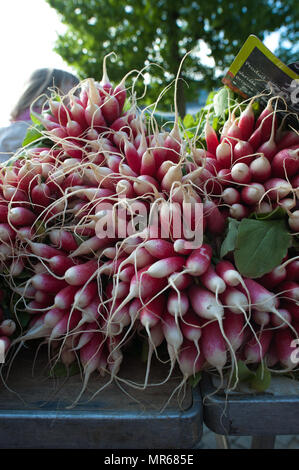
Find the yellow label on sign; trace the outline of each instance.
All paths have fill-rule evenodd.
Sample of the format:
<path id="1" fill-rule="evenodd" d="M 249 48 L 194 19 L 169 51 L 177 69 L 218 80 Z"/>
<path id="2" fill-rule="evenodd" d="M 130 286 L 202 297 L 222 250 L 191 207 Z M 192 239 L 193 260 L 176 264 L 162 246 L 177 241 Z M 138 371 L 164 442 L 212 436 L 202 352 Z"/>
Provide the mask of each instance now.
<path id="1" fill-rule="evenodd" d="M 269 96 L 281 96 L 285 101 L 289 110 L 299 114 L 299 76 L 297 72 L 286 65 L 279 59 L 254 35 L 250 35 L 239 52 L 222 81 L 226 85 L 230 87 L 233 91 L 245 98 L 249 98 L 261 94 L 265 94 L 269 99 Z"/>

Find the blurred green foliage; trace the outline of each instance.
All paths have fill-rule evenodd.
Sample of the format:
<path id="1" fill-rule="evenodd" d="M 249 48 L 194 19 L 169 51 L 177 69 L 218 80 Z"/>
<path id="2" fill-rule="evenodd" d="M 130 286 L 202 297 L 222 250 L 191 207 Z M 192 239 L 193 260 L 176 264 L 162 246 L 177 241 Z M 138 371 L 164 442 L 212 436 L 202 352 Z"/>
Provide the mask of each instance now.
<path id="1" fill-rule="evenodd" d="M 144 78 L 150 82 L 144 99 L 145 104 L 156 100 L 162 90 L 174 80 L 185 53 L 193 51 L 185 58 L 178 87 L 178 104 L 180 116 L 184 116 L 186 102 L 196 100 L 199 89 L 211 90 L 219 85 L 220 79 L 249 35 L 255 33 L 262 41 L 267 34 L 285 25 L 284 35 L 290 31 L 289 40 L 289 52 L 296 39 L 296 28 L 294 24 L 298 15 L 298 4 L 293 0 L 278 1 L 274 0 L 240 0 L 236 2 L 229 0 L 211 0 L 204 2 L 185 0 L 130 0 L 123 2 L 115 0 L 46 0 L 59 14 L 62 22 L 68 26 L 66 33 L 59 36 L 56 45 L 56 50 L 66 62 L 73 66 L 81 78 L 91 77 L 101 80 L 101 66 L 104 56 L 113 51 L 117 54 L 117 58 L 108 66 L 108 75 L 113 82 L 118 82 L 129 70 L 138 69 L 150 74 Z M 159 109 L 168 109 L 173 102 L 173 86 L 159 103 Z M 136 89 L 142 95 L 145 81 L 140 77 Z M 209 62 L 203 63 L 200 57 L 207 52 L 209 56 Z"/>

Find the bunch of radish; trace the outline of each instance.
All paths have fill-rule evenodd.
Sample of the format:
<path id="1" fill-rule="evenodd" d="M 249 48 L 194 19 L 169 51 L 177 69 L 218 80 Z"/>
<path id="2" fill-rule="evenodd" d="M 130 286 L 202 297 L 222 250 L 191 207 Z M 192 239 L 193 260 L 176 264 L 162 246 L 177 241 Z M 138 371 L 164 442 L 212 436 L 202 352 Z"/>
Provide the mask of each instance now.
<path id="1" fill-rule="evenodd" d="M 88 78 L 61 100 L 50 99 L 43 113 L 37 117 L 43 126 L 42 136 L 52 143 L 50 147 L 36 141 L 14 157 L 0 172 L 0 227 L 1 275 L 17 299 L 13 312 L 17 319 L 22 311 L 29 316 L 28 325 L 13 339 L 12 346 L 37 338 L 47 343 L 54 360 L 69 366 L 77 361 L 84 370 L 84 382 L 76 403 L 85 390 L 92 372 L 118 379 L 127 345 L 137 336 L 148 344 L 148 359 L 143 383 L 133 386 L 143 388 L 150 384 L 151 362 L 154 354 L 159 360 L 159 347 L 167 349 L 169 367 L 167 378 L 177 366 L 182 374 L 182 384 L 202 370 L 216 370 L 221 377 L 227 371 L 238 371 L 238 360 L 255 365 L 265 360 L 269 367 L 279 367 L 285 370 L 296 369 L 290 358 L 291 345 L 286 341 L 298 338 L 298 258 L 288 258 L 281 266 L 261 279 L 253 280 L 240 275 L 232 260 L 217 258 L 214 237 L 223 235 L 228 215 L 240 219 L 259 209 L 281 204 L 295 221 L 298 196 L 298 136 L 294 131 L 284 134 L 278 132 L 271 100 L 256 122 L 252 118 L 250 104 L 237 120 L 231 116 L 220 137 L 206 125 L 206 150 L 196 149 L 196 142 L 187 142 L 180 128 L 177 111 L 172 131 L 160 130 L 154 121 L 138 110 L 132 95 L 127 110 L 123 111 L 127 93 L 124 79 L 116 88 L 109 82 L 105 64 L 101 83 Z M 189 235 L 201 229 L 204 240 L 196 246 L 190 242 Z M 148 216 L 141 230 L 133 231 L 140 211 Z M 266 166 L 272 170 L 259 171 L 261 159 Z M 294 234 L 298 226 L 290 221 L 290 228 Z M 190 217 L 185 217 L 184 209 L 187 205 Z M 203 212 L 196 212 L 202 202 Z M 106 227 L 116 228 L 111 234 Z"/>
<path id="2" fill-rule="evenodd" d="M 299 229 L 298 195 L 299 179 L 299 133 L 295 129 L 283 130 L 284 119 L 279 126 L 277 105 L 279 98 L 269 98 L 267 105 L 256 119 L 253 109 L 253 99 L 237 117 L 232 109 L 220 133 L 216 132 L 207 120 L 205 128 L 206 149 L 196 149 L 193 154 L 194 163 L 200 166 L 204 165 L 206 171 L 194 182 L 223 209 L 224 214 L 239 220 L 254 212 L 261 213 L 267 213 L 279 206 L 287 211 L 290 231 L 297 233 Z M 287 117 L 287 111 L 279 109 L 279 113 Z"/>
<path id="3" fill-rule="evenodd" d="M 5 356 L 11 344 L 11 336 L 15 333 L 16 329 L 16 323 L 10 318 L 6 318 L 4 312 L 3 308 L 0 307 L 0 357 L 2 362 L 6 361 L 5 360 Z M 4 293 L 3 289 L 0 289 L 0 303 L 2 304 L 4 297 Z"/>

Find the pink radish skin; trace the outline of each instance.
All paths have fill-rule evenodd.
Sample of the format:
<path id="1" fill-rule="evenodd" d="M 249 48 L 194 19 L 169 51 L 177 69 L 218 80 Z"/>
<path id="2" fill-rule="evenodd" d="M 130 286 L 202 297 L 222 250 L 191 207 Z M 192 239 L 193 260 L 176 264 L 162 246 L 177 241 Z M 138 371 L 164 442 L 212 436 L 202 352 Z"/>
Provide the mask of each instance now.
<path id="1" fill-rule="evenodd" d="M 52 272 L 58 276 L 64 276 L 67 269 L 72 268 L 75 264 L 75 262 L 70 258 L 66 256 L 60 255 L 56 255 L 58 256 L 54 256 L 49 259 L 49 267 Z"/>
<path id="2" fill-rule="evenodd" d="M 279 206 L 280 206 L 286 210 L 288 212 L 295 208 L 296 206 L 296 201 L 291 197 L 287 198 L 285 198 L 280 200 L 279 202 Z"/>
<path id="3" fill-rule="evenodd" d="M 44 325 L 50 328 L 54 328 L 57 324 L 67 313 L 67 311 L 62 309 L 57 308 L 53 308 L 46 313 L 44 317 Z"/>
<path id="4" fill-rule="evenodd" d="M 260 326 L 263 327 L 269 324 L 270 322 L 270 314 L 267 312 L 252 311 L 252 318 L 255 323 Z"/>
<path id="5" fill-rule="evenodd" d="M 125 301 L 129 301 L 136 297 L 139 297 L 139 295 L 144 299 L 151 295 L 154 295 L 164 288 L 166 284 L 166 279 L 162 280 L 159 278 L 155 278 L 151 276 L 147 272 L 150 267 L 150 265 L 139 270 L 132 278 L 130 284 L 130 292 L 128 297 Z"/>
<path id="6" fill-rule="evenodd" d="M 296 210 L 289 216 L 288 221 L 289 227 L 290 227 L 292 231 L 297 232 L 295 233 L 299 232 L 299 210 Z"/>
<path id="7" fill-rule="evenodd" d="M 109 238 L 100 238 L 95 235 L 88 239 L 83 241 L 71 254 L 72 257 L 76 257 L 90 254 L 97 251 L 102 248 L 106 247 L 107 246 L 111 243 L 111 239 Z"/>
<path id="8" fill-rule="evenodd" d="M 178 357 L 178 364 L 181 371 L 185 380 L 190 377 L 201 371 L 206 361 L 203 354 L 199 354 L 195 344 L 185 339 L 181 347 Z"/>
<path id="9" fill-rule="evenodd" d="M 265 362 L 268 368 L 271 368 L 276 365 L 279 361 L 277 354 L 274 340 L 272 340 L 269 348 L 265 356 Z"/>
<path id="10" fill-rule="evenodd" d="M 184 292 L 178 292 L 171 290 L 168 295 L 167 306 L 167 311 L 176 318 L 179 317 L 183 317 L 187 312 L 189 308 L 189 300 L 187 294 Z"/>
<path id="11" fill-rule="evenodd" d="M 215 319 L 221 321 L 224 314 L 224 310 L 223 306 L 220 301 L 217 301 L 215 295 L 208 290 L 204 288 L 195 285 L 190 287 L 188 291 L 191 304 L 194 311 L 199 316 L 208 320 Z"/>
<path id="12" fill-rule="evenodd" d="M 270 137 L 270 139 L 263 143 L 257 148 L 256 152 L 262 154 L 271 162 L 273 158 L 277 152 L 277 146 L 273 138 Z"/>
<path id="13" fill-rule="evenodd" d="M 143 154 L 141 162 L 140 174 L 143 175 L 155 176 L 156 170 L 156 164 L 154 156 L 152 152 L 151 151 L 147 151 Z"/>
<path id="14" fill-rule="evenodd" d="M 184 337 L 185 338 L 197 344 L 202 334 L 202 323 L 199 317 L 190 309 L 188 311 L 180 321 L 180 328 Z"/>
<path id="15" fill-rule="evenodd" d="M 71 332 L 79 323 L 82 317 L 80 312 L 76 310 L 73 311 L 73 312 L 65 314 L 57 323 L 52 330 L 49 340 L 49 342 Z"/>
<path id="16" fill-rule="evenodd" d="M 297 363 L 291 360 L 295 348 L 291 346 L 293 341 L 295 338 L 289 329 L 280 329 L 275 332 L 275 342 L 276 350 L 279 361 L 281 365 L 287 369 L 291 370 L 297 367 Z"/>
<path id="17" fill-rule="evenodd" d="M 292 191 L 292 187 L 290 183 L 289 183 L 285 180 L 281 178 L 270 178 L 269 180 L 264 183 L 264 185 L 266 192 L 268 196 L 271 200 L 277 200 L 282 199 L 288 196 L 288 194 Z"/>
<path id="18" fill-rule="evenodd" d="M 6 205 L 2 205 L 2 202 L 0 205 L 0 223 L 7 223 L 8 207 Z"/>
<path id="19" fill-rule="evenodd" d="M 162 330 L 165 338 L 168 345 L 172 346 L 175 357 L 177 357 L 178 352 L 183 342 L 183 336 L 176 320 L 174 316 L 166 312 L 162 315 Z"/>
<path id="20" fill-rule="evenodd" d="M 258 343 L 255 337 L 252 337 L 246 344 L 244 349 L 245 363 L 260 363 L 265 356 L 269 348 L 273 333 L 271 330 L 263 330 L 257 334 L 258 338 Z"/>
<path id="21" fill-rule="evenodd" d="M 286 276 L 289 281 L 294 281 L 299 282 L 299 259 L 296 259 L 291 262 L 287 264 L 286 268 L 287 274 L 287 276 Z"/>
<path id="22" fill-rule="evenodd" d="M 245 334 L 244 333 L 244 320 L 243 316 L 234 313 L 228 310 L 225 310 L 225 316 L 223 320 L 223 327 L 228 340 L 233 350 L 236 351 L 241 347 L 244 341 Z"/>
<path id="23" fill-rule="evenodd" d="M 90 323 L 88 326 L 88 330 L 86 331 L 79 332 L 79 340 L 78 340 L 76 345 L 73 345 L 72 350 L 73 351 L 77 351 L 90 342 L 98 329 L 98 327 L 97 323 Z"/>
<path id="24" fill-rule="evenodd" d="M 207 361 L 211 366 L 216 368 L 220 375 L 222 376 L 222 371 L 227 361 L 226 344 L 219 326 L 217 321 L 209 323 L 202 328 L 202 335 L 200 343 L 202 353 Z"/>
<path id="25" fill-rule="evenodd" d="M 249 165 L 254 158 L 253 156 L 254 152 L 253 149 L 249 143 L 249 142 L 244 141 L 240 140 L 234 147 L 233 154 L 233 159 L 235 163 L 244 163 L 248 165 Z"/>
<path id="26" fill-rule="evenodd" d="M 246 142 L 252 133 L 254 128 L 255 118 L 251 102 L 250 102 L 245 109 L 241 114 L 238 121 L 238 126 L 240 129 L 242 133 L 242 137 Z"/>
<path id="27" fill-rule="evenodd" d="M 126 282 L 130 282 L 135 272 L 135 267 L 131 265 L 131 266 L 124 267 L 120 272 L 119 270 L 119 280 L 122 281 Z"/>
<path id="28" fill-rule="evenodd" d="M 36 290 L 34 298 L 36 301 L 40 303 L 44 303 L 48 302 L 49 305 L 52 305 L 54 301 L 54 296 L 48 293 L 49 292 L 44 292 Z"/>
<path id="29" fill-rule="evenodd" d="M 226 289 L 224 293 L 220 295 L 220 299 L 223 305 L 229 309 L 232 313 L 238 314 L 243 313 L 247 311 L 249 305 L 247 297 L 245 294 L 236 288 L 231 286 Z"/>
<path id="30" fill-rule="evenodd" d="M 276 314 L 272 313 L 271 316 L 271 322 L 274 327 L 284 328 L 288 328 L 288 323 L 289 325 L 292 321 L 292 317 L 290 313 L 287 309 L 283 308 L 278 308 L 278 311 L 280 315 L 279 318 Z"/>
<path id="31" fill-rule="evenodd" d="M 210 245 L 204 244 L 199 248 L 194 250 L 188 257 L 185 262 L 186 270 L 190 275 L 195 276 L 200 276 L 206 272 L 211 263 L 212 253 L 212 249 Z"/>
<path id="32" fill-rule="evenodd" d="M 16 232 L 12 229 L 10 225 L 6 223 L 1 223 L 0 226 L 0 240 L 3 242 L 8 242 L 14 240 L 16 236 Z"/>
<path id="33" fill-rule="evenodd" d="M 298 145 L 299 145 L 299 134 L 293 131 L 286 131 L 278 142 L 278 150 L 287 149 L 293 146 Z"/>
<path id="34" fill-rule="evenodd" d="M 248 205 L 255 205 L 259 203 L 262 199 L 264 194 L 265 194 L 265 189 L 263 185 L 259 183 L 250 183 L 249 185 L 242 188 L 241 193 L 241 197 L 243 202 Z"/>
<path id="35" fill-rule="evenodd" d="M 290 281 L 286 280 L 277 286 L 276 290 L 280 293 L 279 295 L 290 300 L 299 301 L 299 284 L 294 281 Z"/>
<path id="36" fill-rule="evenodd" d="M 275 295 L 270 292 L 257 282 L 253 280 L 248 278 L 244 278 L 244 282 L 249 292 L 251 304 L 256 309 L 263 312 L 276 313 L 276 304 Z"/>
<path id="37" fill-rule="evenodd" d="M 252 133 L 248 139 L 248 141 L 252 147 L 255 152 L 262 142 L 262 135 L 261 126 L 260 126 L 252 132 Z"/>
<path id="38" fill-rule="evenodd" d="M 74 305 L 78 308 L 83 308 L 87 307 L 96 295 L 98 292 L 98 287 L 97 282 L 90 282 L 90 283 L 83 287 L 79 289 L 76 293 L 74 297 Z"/>
<path id="39" fill-rule="evenodd" d="M 46 259 L 49 259 L 53 257 L 58 255 L 59 256 L 63 254 L 63 252 L 60 252 L 62 251 L 47 244 L 41 243 L 31 242 L 30 240 L 29 245 L 29 246 L 33 254 L 34 254 L 38 257 Z"/>
<path id="40" fill-rule="evenodd" d="M 216 155 L 216 150 L 219 143 L 218 139 L 217 134 L 213 128 L 209 123 L 210 122 L 206 121 L 205 130 L 204 128 L 205 134 L 205 138 L 207 146 L 207 149 L 211 154 Z"/>
<path id="41" fill-rule="evenodd" d="M 92 373 L 96 371 L 99 366 L 104 342 L 103 343 L 102 335 L 96 334 L 92 337 L 91 341 L 84 345 L 80 350 L 80 361 L 83 366 L 84 370 L 84 379 L 81 391 L 75 401 L 71 407 L 74 407 L 80 399 L 84 392 L 87 386 L 90 377 Z"/>
<path id="42" fill-rule="evenodd" d="M 234 182 L 246 184 L 250 182 L 251 180 L 251 174 L 249 166 L 244 163 L 236 163 L 232 166 L 231 171 L 231 176 Z"/>
<path id="43" fill-rule="evenodd" d="M 124 151 L 128 164 L 130 167 L 137 175 L 140 174 L 141 163 L 141 159 L 134 145 L 127 140 L 125 143 Z"/>
<path id="44" fill-rule="evenodd" d="M 281 266 L 278 266 L 271 271 L 271 272 L 266 274 L 259 279 L 259 281 L 264 287 L 268 289 L 272 289 L 279 284 L 284 281 L 287 277 L 287 271 L 285 267 Z"/>
<path id="45" fill-rule="evenodd" d="M 242 204 L 236 203 L 238 204 L 234 204 L 230 207 L 229 212 L 230 216 L 235 219 L 240 220 L 247 217 L 249 215 L 249 211 L 247 207 Z"/>
<path id="46" fill-rule="evenodd" d="M 49 233 L 49 237 L 52 244 L 59 249 L 65 250 L 67 252 L 73 251 L 77 249 L 78 247 L 77 243 L 72 233 L 62 230 L 54 229 Z"/>
<path id="47" fill-rule="evenodd" d="M 208 268 L 205 272 L 205 273 L 200 276 L 200 282 L 209 290 L 217 295 L 223 293 L 226 289 L 226 285 L 224 281 L 216 272 L 214 267 L 210 264 Z"/>
<path id="48" fill-rule="evenodd" d="M 228 261 L 224 260 L 219 262 L 218 262 L 215 268 L 217 274 L 224 280 L 227 285 L 232 287 L 236 286 L 240 284 L 241 276 L 232 263 Z"/>
<path id="49" fill-rule="evenodd" d="M 126 90 L 123 83 L 122 82 L 114 88 L 113 93 L 119 104 L 119 112 L 121 113 L 122 110 L 126 99 Z M 119 117 L 118 119 L 120 119 Z"/>
<path id="50" fill-rule="evenodd" d="M 103 116 L 107 124 L 111 124 L 119 117 L 120 111 L 119 107 L 119 103 L 116 97 L 114 96 L 107 96 L 104 100 L 103 104 L 101 107 L 101 111 L 102 109 Z"/>
<path id="51" fill-rule="evenodd" d="M 78 286 L 67 286 L 56 294 L 54 301 L 55 306 L 59 308 L 60 309 L 67 309 L 71 307 L 73 303 L 75 295 L 78 290 Z"/>
<path id="52" fill-rule="evenodd" d="M 283 178 L 290 178 L 298 174 L 299 170 L 299 146 L 297 150 L 293 149 L 284 149 L 278 152 L 274 157 L 271 164 L 272 166 L 272 173 L 274 177 Z"/>
<path id="53" fill-rule="evenodd" d="M 185 247 L 189 245 L 188 244 L 187 240 L 183 239 L 176 239 L 173 244 L 174 252 L 175 253 L 183 255 L 187 255 L 191 253 L 193 250 L 193 248 L 191 248 Z"/>
<path id="54" fill-rule="evenodd" d="M 9 319 L 4 319 L 0 324 L 0 335 L 3 336 L 12 336 L 16 329 L 16 324 L 13 320 Z"/>
<path id="55" fill-rule="evenodd" d="M 268 159 L 264 156 L 263 155 L 259 157 L 258 157 L 251 162 L 249 166 L 253 182 L 262 183 L 270 179 L 272 172 L 272 168 L 271 164 Z"/>
<path id="56" fill-rule="evenodd" d="M 53 293 L 53 294 L 58 292 L 65 287 L 66 287 L 66 281 L 57 279 L 49 274 L 45 273 L 40 273 L 42 274 L 37 274 L 32 277 L 31 280 L 33 287 L 34 287 L 38 290 L 45 292 Z"/>
<path id="57" fill-rule="evenodd" d="M 129 282 L 120 282 L 112 288 L 112 297 L 117 299 L 124 298 L 129 292 L 130 286 Z"/>
<path id="58" fill-rule="evenodd" d="M 174 257 L 170 257 L 162 259 L 154 263 L 148 268 L 147 273 L 150 276 L 154 278 L 165 278 L 180 269 L 183 268 L 185 261 L 185 257 L 175 256 Z"/>
<path id="59" fill-rule="evenodd" d="M 238 190 L 234 188 L 229 187 L 225 189 L 222 194 L 222 198 L 225 203 L 230 205 L 235 204 L 240 202 L 241 198 L 240 196 L 240 192 Z"/>
<path id="60" fill-rule="evenodd" d="M 270 99 L 267 104 L 267 105 L 263 110 L 256 121 L 255 128 L 261 130 L 261 134 L 263 138 L 263 141 L 270 138 L 271 134 L 271 130 L 273 135 L 276 129 L 276 119 L 274 110 L 272 104 L 272 100 Z"/>
<path id="61" fill-rule="evenodd" d="M 218 162 L 222 167 L 223 168 L 228 168 L 231 166 L 233 159 L 232 152 L 232 148 L 230 144 L 225 140 L 224 140 L 217 146 L 216 151 L 216 158 Z"/>
<path id="62" fill-rule="evenodd" d="M 98 268 L 98 261 L 90 260 L 85 263 L 71 267 L 65 272 L 64 279 L 69 285 L 80 286 L 84 285 L 96 272 Z"/>
<path id="63" fill-rule="evenodd" d="M 145 302 L 146 306 L 142 307 L 140 311 L 139 316 L 140 323 L 144 326 L 150 337 L 150 331 L 148 331 L 159 323 L 164 310 L 165 304 L 165 297 L 162 295 L 157 297 L 150 302 L 148 298 Z"/>
<path id="64" fill-rule="evenodd" d="M 177 289 L 181 291 L 185 289 L 190 286 L 190 285 L 193 281 L 193 277 L 190 275 L 186 273 L 178 272 L 174 272 L 168 277 L 168 281 L 170 285 L 174 288 L 176 287 Z"/>
<path id="65" fill-rule="evenodd" d="M 51 198 L 51 192 L 48 186 L 44 183 L 40 183 L 33 188 L 32 187 L 31 194 L 31 200 L 35 208 L 36 209 L 40 212 L 51 203 L 52 199 Z"/>
<path id="66" fill-rule="evenodd" d="M 137 298 L 136 298 L 132 300 L 129 306 L 129 313 L 131 320 L 132 323 L 134 323 L 139 317 L 140 312 L 143 306 L 142 302 Z"/>
<path id="67" fill-rule="evenodd" d="M 8 219 L 12 225 L 13 225 L 17 227 L 33 224 L 36 219 L 36 215 L 30 210 L 23 207 L 14 207 L 9 209 L 8 215 Z"/>
<path id="68" fill-rule="evenodd" d="M 282 300 L 280 303 L 280 308 L 282 308 L 286 310 L 290 313 L 292 319 L 292 323 L 294 321 L 298 321 L 299 319 L 299 305 L 297 304 L 293 301 Z"/>

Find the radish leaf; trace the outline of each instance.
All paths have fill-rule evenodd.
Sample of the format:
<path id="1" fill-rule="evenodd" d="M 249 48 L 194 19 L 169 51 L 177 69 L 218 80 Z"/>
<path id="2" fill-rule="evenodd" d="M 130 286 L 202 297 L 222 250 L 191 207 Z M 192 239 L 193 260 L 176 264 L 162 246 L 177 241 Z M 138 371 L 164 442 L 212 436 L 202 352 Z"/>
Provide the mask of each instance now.
<path id="1" fill-rule="evenodd" d="M 239 224 L 234 255 L 235 263 L 237 268 L 242 275 L 251 278 L 258 278 L 271 271 L 280 264 L 291 244 L 291 236 L 288 232 L 284 219 L 266 220 L 244 219 Z"/>
<path id="2" fill-rule="evenodd" d="M 226 236 L 221 246 L 220 253 L 220 257 L 223 258 L 229 253 L 233 251 L 234 251 L 238 232 L 238 227 L 240 222 L 235 219 L 229 218 L 228 219 L 229 223 L 228 224 L 228 228 Z"/>
<path id="3" fill-rule="evenodd" d="M 259 364 L 254 377 L 253 378 L 250 383 L 251 388 L 252 388 L 259 392 L 263 392 L 269 388 L 271 381 L 271 374 L 265 364 Z"/>

